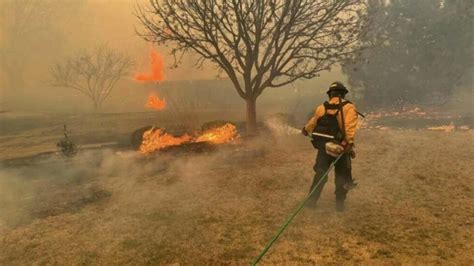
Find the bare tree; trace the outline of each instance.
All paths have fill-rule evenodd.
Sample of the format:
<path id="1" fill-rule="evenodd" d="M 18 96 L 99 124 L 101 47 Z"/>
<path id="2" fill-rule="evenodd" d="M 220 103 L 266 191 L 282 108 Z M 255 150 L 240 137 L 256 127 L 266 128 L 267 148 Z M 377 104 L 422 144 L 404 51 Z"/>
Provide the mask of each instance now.
<path id="1" fill-rule="evenodd" d="M 256 99 L 267 88 L 280 87 L 300 79 L 310 79 L 318 76 L 318 72 L 328 69 L 337 62 L 353 54 L 358 48 L 358 40 L 364 26 L 365 1 L 357 0 L 236 0 L 221 1 L 217 0 L 150 0 L 149 5 L 137 5 L 136 16 L 145 28 L 138 33 L 147 41 L 173 45 L 172 53 L 177 65 L 185 53 L 193 51 L 200 56 L 196 65 L 201 66 L 207 60 L 216 64 L 219 70 L 228 76 L 238 93 L 247 103 L 247 129 L 249 134 L 256 133 Z"/>
<path id="2" fill-rule="evenodd" d="M 64 62 L 56 64 L 51 70 L 52 81 L 52 85 L 62 87 L 70 88 L 78 91 L 85 95 L 92 100 L 95 109 L 98 110 L 109 95 L 117 82 L 128 73 L 133 63 L 129 56 L 118 52 L 106 46 L 103 46 L 95 49 L 91 52 L 87 51 L 83 51 L 74 56 L 65 59 Z"/>

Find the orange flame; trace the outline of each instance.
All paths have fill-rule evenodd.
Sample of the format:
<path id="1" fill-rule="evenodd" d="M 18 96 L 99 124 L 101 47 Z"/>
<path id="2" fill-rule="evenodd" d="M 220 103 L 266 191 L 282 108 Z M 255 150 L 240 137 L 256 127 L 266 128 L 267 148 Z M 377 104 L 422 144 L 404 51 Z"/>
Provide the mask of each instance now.
<path id="1" fill-rule="evenodd" d="M 448 124 L 450 125 L 444 125 L 432 127 L 428 127 L 428 130 L 441 131 L 447 132 L 451 132 L 455 130 L 456 127 L 455 126 L 453 123 Z"/>
<path id="2" fill-rule="evenodd" d="M 141 154 L 149 154 L 167 147 L 181 145 L 185 143 L 193 143 L 206 142 L 217 145 L 220 144 L 230 143 L 240 138 L 235 125 L 228 123 L 223 126 L 207 130 L 194 137 L 192 137 L 187 134 L 177 137 L 169 134 L 160 129 L 155 130 L 151 129 L 143 133 L 143 140 L 139 150 Z"/>
<path id="3" fill-rule="evenodd" d="M 152 49 L 150 51 L 150 69 L 151 73 L 143 74 L 144 73 L 138 74 L 136 74 L 134 78 L 137 81 L 145 82 L 154 81 L 160 81 L 164 80 L 164 61 L 162 56 L 158 53 Z"/>
<path id="4" fill-rule="evenodd" d="M 201 135 L 196 138 L 195 142 L 208 142 L 214 144 L 222 144 L 230 142 L 235 139 L 238 138 L 237 130 L 235 126 L 229 123 L 228 123 L 224 125 L 224 126 L 207 130 L 201 134 Z"/>
<path id="5" fill-rule="evenodd" d="M 160 129 L 154 130 L 153 128 L 149 130 L 144 132 L 143 136 L 143 140 L 140 146 L 139 150 L 141 154 L 149 154 L 155 151 L 160 150 L 167 147 L 180 145 L 184 143 L 189 142 L 192 138 L 186 134 L 180 137 L 176 137 L 167 133 Z"/>
<path id="6" fill-rule="evenodd" d="M 160 99 L 158 95 L 154 93 L 151 93 L 148 97 L 147 103 L 146 103 L 145 107 L 156 110 L 161 110 L 165 108 L 166 106 L 166 100 L 164 99 Z"/>

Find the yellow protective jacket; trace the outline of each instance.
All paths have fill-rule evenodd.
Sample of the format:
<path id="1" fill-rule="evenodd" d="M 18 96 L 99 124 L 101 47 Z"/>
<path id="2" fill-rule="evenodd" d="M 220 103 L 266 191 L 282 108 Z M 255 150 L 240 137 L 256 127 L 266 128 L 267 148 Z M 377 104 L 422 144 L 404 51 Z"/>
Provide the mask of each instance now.
<path id="1" fill-rule="evenodd" d="M 356 108 L 352 103 L 348 103 L 343 106 L 342 111 L 344 116 L 345 132 L 346 138 L 345 140 L 349 143 L 354 143 L 354 139 L 356 131 L 358 116 Z M 312 133 L 317 124 L 318 119 L 325 114 L 325 108 L 323 104 L 317 106 L 314 112 L 314 115 L 310 119 L 305 126 L 305 132 Z M 339 104 L 339 97 L 334 97 L 329 100 L 329 104 Z M 340 112 L 337 117 L 339 127 L 342 131 L 342 115 Z M 338 110 L 327 110 L 328 114 L 335 114 Z M 342 99 L 342 103 L 346 100 Z"/>

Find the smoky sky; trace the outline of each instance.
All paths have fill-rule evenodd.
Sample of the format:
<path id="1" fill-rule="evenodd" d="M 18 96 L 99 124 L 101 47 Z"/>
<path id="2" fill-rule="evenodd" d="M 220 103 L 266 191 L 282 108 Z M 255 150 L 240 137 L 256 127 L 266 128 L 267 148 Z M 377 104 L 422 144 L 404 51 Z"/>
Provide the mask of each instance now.
<path id="1" fill-rule="evenodd" d="M 173 58 L 169 53 L 172 48 L 149 43 L 137 35 L 140 25 L 134 14 L 135 1 L 116 0 L 112 1 L 88 0 L 59 1 L 55 0 L 43 1 L 49 5 L 44 19 L 38 16 L 38 21 L 48 21 L 43 25 L 34 28 L 34 19 L 24 27 L 13 24 L 18 10 L 26 13 L 29 1 L 6 1 L 2 3 L 1 22 L 2 39 L 0 44 L 5 50 L 13 48 L 14 53 L 11 57 L 15 63 L 21 61 L 23 84 L 18 88 L 12 89 L 11 80 L 17 78 L 2 69 L 0 73 L 0 110 L 52 111 L 80 112 L 92 110 L 87 98 L 78 92 L 67 88 L 50 86 L 50 69 L 56 63 L 85 49 L 92 49 L 101 45 L 107 45 L 116 50 L 127 53 L 135 62 L 131 72 L 117 84 L 104 106 L 104 111 L 121 112 L 147 110 L 144 106 L 147 95 L 165 86 L 159 83 L 145 84 L 134 81 L 133 77 L 138 73 L 146 73 L 150 66 L 150 48 L 163 55 L 165 67 L 164 75 L 166 82 L 225 79 L 223 75 L 218 76 L 218 71 L 212 63 L 205 63 L 200 69 L 195 66 L 197 56 L 191 53 L 184 56 L 179 67 L 171 69 Z M 340 71 L 336 69 L 329 73 L 322 73 L 322 77 L 308 81 L 302 81 L 280 89 L 264 93 L 262 99 L 269 96 L 267 101 L 282 100 L 293 97 L 296 89 L 303 87 L 314 92 L 315 95 L 324 95 L 324 90 L 332 80 L 345 80 Z M 235 98 L 236 103 L 244 103 L 235 92 L 229 82 L 223 89 L 228 93 L 227 97 Z M 34 32 L 18 37 L 13 36 L 12 32 L 32 28 Z M 184 86 L 173 85 L 179 89 Z M 184 89 L 197 85 L 192 84 Z"/>
<path id="2" fill-rule="evenodd" d="M 185 54 L 178 68 L 171 68 L 174 58 L 169 54 L 173 46 L 161 46 L 147 42 L 136 34 L 142 28 L 134 14 L 137 3 L 148 4 L 145 0 L 136 1 L 118 0 L 107 1 L 95 0 L 78 0 L 64 1 L 54 0 L 34 1 L 9 0 L 0 2 L 0 48 L 8 53 L 10 59 L 18 69 L 15 74 L 20 73 L 23 83 L 14 89 L 11 82 L 19 78 L 15 75 L 10 74 L 1 67 L 0 72 L 0 110 L 7 111 L 92 112 L 92 104 L 83 94 L 68 88 L 50 86 L 50 70 L 53 65 L 85 49 L 93 49 L 101 45 L 106 45 L 121 52 L 127 53 L 135 63 L 128 75 L 119 81 L 106 101 L 101 111 L 114 112 L 149 111 L 145 106 L 148 95 L 165 90 L 175 90 L 177 94 L 186 94 L 190 98 L 195 94 L 202 94 L 200 90 L 212 87 L 220 93 L 205 92 L 221 96 L 215 97 L 214 102 L 220 102 L 233 108 L 245 108 L 245 103 L 237 94 L 232 85 L 222 73 L 219 78 L 215 64 L 208 62 L 204 63 L 200 69 L 196 67 L 197 56 L 192 53 Z M 336 65 L 330 72 L 321 72 L 319 77 L 309 80 L 302 80 L 281 88 L 267 89 L 258 100 L 258 110 L 269 108 L 280 111 L 297 106 L 307 112 L 317 103 L 326 97 L 325 92 L 329 84 L 335 80 L 347 82 L 347 78 Z M 164 81 L 145 84 L 134 80 L 135 75 L 150 72 L 150 48 L 159 53 L 164 58 Z M 19 13 L 29 11 L 28 3 L 46 3 L 48 8 L 43 12 L 36 12 L 36 19 L 27 20 L 24 27 L 14 23 Z M 353 100 L 357 98 L 356 93 L 351 93 L 348 97 Z M 472 93 L 468 91 L 466 95 L 472 99 Z M 219 82 L 200 82 L 215 80 Z"/>

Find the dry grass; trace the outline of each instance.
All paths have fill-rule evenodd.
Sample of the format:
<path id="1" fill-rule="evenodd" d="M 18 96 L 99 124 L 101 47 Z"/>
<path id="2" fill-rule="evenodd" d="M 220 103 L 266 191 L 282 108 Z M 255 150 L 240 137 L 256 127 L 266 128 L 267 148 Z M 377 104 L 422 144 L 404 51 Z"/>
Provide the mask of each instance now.
<path id="1" fill-rule="evenodd" d="M 312 169 L 315 153 L 308 142 L 300 136 L 277 139 L 263 136 L 244 145 L 227 147 L 213 153 L 178 155 L 168 154 L 142 158 L 131 152 L 97 151 L 80 155 L 66 164 L 58 159 L 52 158 L 38 164 L 14 169 L 3 169 L 0 174 L 0 206 L 9 211 L 0 213 L 0 265 L 25 264 L 173 264 L 249 264 L 261 250 L 290 212 L 306 194 L 313 174 Z M 263 264 L 473 264 L 474 238 L 473 159 L 472 132 L 432 132 L 412 130 L 362 130 L 358 136 L 357 159 L 353 162 L 354 174 L 360 185 L 349 194 L 348 209 L 344 214 L 334 212 L 333 176 L 327 184 L 317 210 L 304 209 L 263 259 Z"/>
<path id="2" fill-rule="evenodd" d="M 71 139 L 80 146 L 84 144 L 116 142 L 120 145 L 129 145 L 132 132 L 144 126 L 153 125 L 157 127 L 171 128 L 179 126 L 179 122 L 188 110 L 184 109 L 179 112 L 172 109 L 158 112 L 124 113 L 68 115 L 46 114 L 22 114 L 12 113 L 0 114 L 0 160 L 31 156 L 43 152 L 57 152 L 56 143 L 63 138 L 63 125 L 66 124 Z M 192 119 L 194 123 L 199 124 L 224 117 L 228 120 L 240 120 L 244 116 L 238 112 L 231 112 L 210 109 L 212 110 L 201 110 L 188 119 Z"/>

